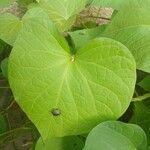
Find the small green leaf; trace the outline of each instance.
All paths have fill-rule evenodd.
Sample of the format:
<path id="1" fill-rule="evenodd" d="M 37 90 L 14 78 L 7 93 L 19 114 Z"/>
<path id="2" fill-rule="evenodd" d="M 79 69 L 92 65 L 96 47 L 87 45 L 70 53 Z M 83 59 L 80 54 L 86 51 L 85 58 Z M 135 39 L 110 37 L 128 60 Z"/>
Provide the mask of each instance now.
<path id="1" fill-rule="evenodd" d="M 3 76 L 7 78 L 8 76 L 8 58 L 5 58 L 1 63 L 1 68 L 3 75 Z"/>
<path id="2" fill-rule="evenodd" d="M 15 16 L 11 14 L 0 14 L 0 39 L 4 40 L 7 43 L 11 45 L 13 45 L 14 41 L 15 41 L 19 31 L 20 31 L 22 24 L 20 20 Z"/>
<path id="3" fill-rule="evenodd" d="M 100 38 L 92 40 L 82 48 L 77 50 L 75 54 L 72 54 L 69 49 L 65 40 L 56 32 L 52 32 L 54 29 L 43 14 L 41 22 L 35 20 L 27 24 L 20 33 L 16 41 L 9 59 L 9 82 L 16 100 L 21 107 L 36 126 L 41 134 L 41 135 L 44 140 L 48 137 L 58 137 L 82 134 L 86 133 L 100 122 L 110 119 L 116 119 L 122 115 L 128 107 L 131 101 L 134 89 L 136 78 L 136 68 L 134 58 L 126 47 L 120 43 L 107 38 Z M 54 115 L 51 111 L 55 109 L 59 110 L 59 115 Z"/>
<path id="4" fill-rule="evenodd" d="M 85 45 L 86 44 L 91 40 L 95 38 L 100 36 L 102 34 L 106 27 L 106 25 L 102 25 L 104 26 L 100 26 L 92 29 L 88 29 L 78 30 L 73 32 L 69 32 L 69 34 L 71 37 L 75 45 L 75 48 L 78 49 Z"/>
<path id="5" fill-rule="evenodd" d="M 26 24 L 30 24 L 31 22 L 33 25 L 35 20 L 39 22 L 39 23 L 43 21 L 43 16 L 44 14 L 45 18 L 49 20 L 49 18 L 45 12 L 41 9 L 37 7 L 33 7 L 32 9 L 28 10 L 21 20 L 15 16 L 11 14 L 4 14 L 0 15 L 0 39 L 4 40 L 7 43 L 11 45 L 13 45 L 18 35 L 18 34 L 21 30 L 23 26 L 26 26 Z"/>
<path id="6" fill-rule="evenodd" d="M 134 112 L 132 117 L 130 121 L 131 123 L 135 123 L 142 127 L 145 132 L 147 134 L 148 142 L 149 146 L 150 144 L 150 99 L 145 100 L 140 102 L 134 102 Z"/>
<path id="7" fill-rule="evenodd" d="M 59 28 L 59 29 L 63 31 L 66 30 L 70 28 L 74 22 L 76 17 L 74 16 L 76 15 L 85 8 L 86 0 L 60 0 L 54 0 L 56 1 L 50 0 L 40 0 L 38 4 L 38 6 L 44 9 L 48 14 L 51 20 L 56 23 L 56 24 Z"/>
<path id="8" fill-rule="evenodd" d="M 102 123 L 101 123 L 92 130 L 89 134 L 86 141 L 85 146 L 83 150 L 138 150 L 146 150 L 147 148 L 147 141 L 146 136 L 144 132 L 139 126 L 132 124 L 128 124 L 117 121 L 107 121 Z"/>
<path id="9" fill-rule="evenodd" d="M 3 115 L 1 113 L 0 115 L 0 134 L 4 133 L 6 130 L 7 126 L 6 121 Z"/>
<path id="10" fill-rule="evenodd" d="M 79 137 L 75 136 L 69 136 L 71 137 L 55 138 L 48 138 L 44 143 L 40 137 L 36 145 L 35 150 L 51 150 L 49 149 L 54 150 L 82 150 L 83 146 L 84 148 L 84 143 Z"/>
<path id="11" fill-rule="evenodd" d="M 150 91 L 150 75 L 147 76 L 140 82 L 137 84 L 147 91 Z"/>

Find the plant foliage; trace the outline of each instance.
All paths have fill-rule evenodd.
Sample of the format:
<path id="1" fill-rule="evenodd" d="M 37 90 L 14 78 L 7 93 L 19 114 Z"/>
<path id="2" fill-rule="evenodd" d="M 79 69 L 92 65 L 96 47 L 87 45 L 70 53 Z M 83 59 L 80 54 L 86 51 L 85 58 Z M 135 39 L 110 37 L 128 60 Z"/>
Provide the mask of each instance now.
<path id="1" fill-rule="evenodd" d="M 37 142 L 34 149 L 39 150 L 49 149 L 58 150 L 64 150 L 68 149 L 77 150 L 109 150 L 113 149 L 118 150 L 146 150 L 150 144 L 149 127 L 149 121 L 150 107 L 148 102 L 150 95 L 150 15 L 150 0 L 115 0 L 117 1 L 109 0 L 36 0 L 19 0 L 15 3 L 25 12 L 23 16 L 17 16 L 8 12 L 4 13 L 0 13 L 0 50 L 1 76 L 9 81 L 9 85 L 3 83 L 0 90 L 6 85 L 11 88 L 15 101 L 25 113 L 29 119 L 35 126 L 31 126 L 34 130 L 38 130 L 41 136 Z M 7 106 L 6 110 L 0 112 L 1 120 L 0 132 L 4 132 L 1 137 L 8 135 L 11 131 L 6 132 L 4 115 L 8 111 L 11 106 Z M 101 12 L 102 7 L 110 7 L 114 10 L 112 16 L 103 15 Z M 11 2 L 7 0 L 6 2 L 0 2 L 0 7 L 6 6 Z M 122 121 L 127 119 L 128 124 Z"/>

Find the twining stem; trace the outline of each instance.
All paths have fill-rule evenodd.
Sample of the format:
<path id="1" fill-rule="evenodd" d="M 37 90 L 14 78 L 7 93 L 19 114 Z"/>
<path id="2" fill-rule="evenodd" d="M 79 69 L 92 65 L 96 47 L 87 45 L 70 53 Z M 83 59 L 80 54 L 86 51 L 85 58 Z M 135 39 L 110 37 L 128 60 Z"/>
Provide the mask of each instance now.
<path id="1" fill-rule="evenodd" d="M 139 95 L 136 89 L 135 88 L 135 94 L 137 98 Z"/>
<path id="2" fill-rule="evenodd" d="M 14 100 L 12 101 L 11 102 L 5 110 L 0 111 L 0 115 L 1 114 L 5 115 L 7 112 L 16 102 Z"/>
<path id="3" fill-rule="evenodd" d="M 146 99 L 149 98 L 150 98 L 150 93 L 147 93 L 141 96 L 136 97 L 132 99 L 133 102 L 137 101 L 141 101 Z"/>
<path id="4" fill-rule="evenodd" d="M 9 109 L 17 102 L 13 100 L 6 109 L 5 111 L 9 110 Z"/>

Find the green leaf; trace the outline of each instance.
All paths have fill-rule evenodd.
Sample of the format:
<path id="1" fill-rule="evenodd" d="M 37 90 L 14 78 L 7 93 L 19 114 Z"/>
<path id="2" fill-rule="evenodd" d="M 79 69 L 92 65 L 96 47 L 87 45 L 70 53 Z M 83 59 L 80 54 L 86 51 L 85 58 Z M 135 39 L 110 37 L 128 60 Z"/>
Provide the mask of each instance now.
<path id="1" fill-rule="evenodd" d="M 150 56 L 150 42 L 149 44 L 150 38 L 150 26 L 146 26 L 142 25 L 144 26 L 136 26 L 130 27 L 110 33 L 103 35 L 102 35 L 103 31 L 103 29 L 101 32 L 101 26 L 97 28 L 93 29 L 88 29 L 77 31 L 70 33 L 71 36 L 75 44 L 76 48 L 78 48 L 80 47 L 95 37 L 99 37 L 100 35 L 105 36 L 109 37 L 121 42 L 122 43 L 127 46 L 132 53 L 136 61 L 137 67 L 137 69 L 142 70 L 148 72 L 150 72 L 150 60 L 149 62 Z M 131 34 L 132 32 L 132 36 Z"/>
<path id="2" fill-rule="evenodd" d="M 55 138 L 48 138 L 45 142 L 45 144 L 42 140 L 42 138 L 39 138 L 38 142 L 36 144 L 35 150 L 51 150 L 49 149 L 54 150 L 68 150 L 66 149 L 71 150 L 82 150 L 83 146 L 84 148 L 84 143 L 79 137 L 75 136 L 69 136 L 71 137 Z"/>
<path id="3" fill-rule="evenodd" d="M 0 0 L 0 8 L 3 7 L 9 6 L 11 4 L 16 0 Z"/>
<path id="4" fill-rule="evenodd" d="M 43 24 L 46 29 L 47 27 L 47 29 L 50 33 L 51 34 L 56 38 L 58 43 L 61 44 L 62 47 L 68 52 L 70 52 L 70 50 L 67 43 L 55 27 L 55 25 L 50 21 L 48 16 L 46 12 L 45 12 L 40 8 L 37 7 L 30 9 L 23 18 L 24 24 L 23 28 L 24 26 L 25 30 L 27 25 L 27 29 L 30 25 L 32 29 L 33 28 L 36 27 L 36 24 L 41 25 L 39 24 Z M 38 36 L 42 35 L 40 32 Z M 36 29 L 37 31 L 37 28 Z"/>
<path id="5" fill-rule="evenodd" d="M 149 34 L 150 32 L 150 23 L 149 14 L 150 12 L 147 6 L 148 5 L 149 6 L 150 5 L 150 1 L 144 0 L 144 2 L 142 1 L 134 1 L 136 0 L 131 1 L 129 0 L 123 8 L 114 16 L 112 21 L 107 28 L 104 33 L 103 36 L 107 37 L 112 38 L 121 42 L 122 43 L 126 46 L 127 46 L 134 56 L 137 64 L 137 69 L 148 72 L 150 72 L 150 61 L 149 63 L 150 55 L 150 46 L 149 42 L 150 38 Z M 128 9 L 128 14 L 127 12 Z"/>
<path id="6" fill-rule="evenodd" d="M 85 45 L 86 44 L 91 40 L 101 35 L 105 29 L 106 27 L 106 25 L 102 25 L 104 26 L 100 26 L 92 29 L 88 29 L 78 30 L 73 32 L 69 32 L 69 34 L 71 37 L 75 45 L 75 48 L 78 49 Z"/>
<path id="7" fill-rule="evenodd" d="M 104 33 L 104 36 L 115 39 L 116 40 L 124 44 L 132 53 L 136 61 L 137 69 L 147 72 L 150 72 L 150 41 L 150 25 L 139 25 L 137 26 L 131 26 L 122 28 L 122 29 L 110 32 Z"/>
<path id="8" fill-rule="evenodd" d="M 140 82 L 137 84 L 147 91 L 150 91 L 150 75 L 147 76 Z"/>
<path id="9" fill-rule="evenodd" d="M 35 20 L 39 22 L 40 24 L 40 21 L 43 21 L 43 16 L 48 19 L 49 19 L 49 18 L 45 12 L 41 9 L 37 7 L 38 8 L 33 8 L 27 11 L 26 13 L 21 20 L 15 16 L 11 14 L 6 14 L 0 15 L 0 39 L 4 40 L 7 43 L 11 45 L 13 45 L 18 35 L 18 34 L 24 25 L 25 26 L 27 25 L 25 24 L 30 24 L 32 22 L 34 23 Z"/>
<path id="10" fill-rule="evenodd" d="M 107 33 L 112 32 L 114 33 L 115 32 L 119 30 L 125 30 L 125 28 L 132 27 L 130 26 L 145 25 L 150 25 L 150 21 L 149 17 L 150 9 L 149 11 L 148 6 L 150 6 L 150 1 L 148 0 L 127 0 L 124 5 L 118 13 L 114 16 L 112 21 L 107 30 L 106 31 Z M 128 9 L 128 13 L 127 11 Z"/>
<path id="11" fill-rule="evenodd" d="M 35 124 L 44 140 L 49 136 L 54 137 L 58 137 L 88 133 L 96 124 L 102 121 L 110 119 L 116 119 L 122 115 L 128 107 L 131 101 L 134 89 L 136 77 L 136 67 L 133 57 L 127 48 L 119 42 L 106 38 L 98 38 L 91 41 L 82 48 L 77 50 L 76 54 L 72 54 L 64 39 L 56 32 L 50 31 L 53 29 L 48 20 L 43 18 L 40 23 L 35 21 L 27 24 L 20 33 L 16 41 L 9 59 L 9 80 L 11 88 L 15 97 L 15 99 L 31 120 Z"/>
<path id="12" fill-rule="evenodd" d="M 60 0 L 54 0 L 56 1 L 50 0 L 40 0 L 38 6 L 44 9 L 48 14 L 51 20 L 56 23 L 56 24 L 59 28 L 59 29 L 63 31 L 68 29 L 72 26 L 74 22 L 76 17 L 75 17 L 78 13 L 84 9 L 86 2 L 86 0 Z"/>
<path id="13" fill-rule="evenodd" d="M 147 148 L 147 141 L 146 136 L 144 132 L 139 126 L 132 124 L 128 124 L 117 121 L 107 121 L 102 123 L 101 123 L 92 130 L 89 134 L 86 141 L 85 146 L 83 150 L 138 150 L 146 150 Z"/>
<path id="14" fill-rule="evenodd" d="M 7 78 L 8 76 L 8 58 L 6 58 L 2 60 L 1 64 L 1 68 L 3 75 L 3 76 Z"/>
<path id="15" fill-rule="evenodd" d="M 124 29 L 132 26 L 143 25 L 150 25 L 150 21 L 149 16 L 150 10 L 148 8 L 149 4 L 150 6 L 150 1 L 148 0 L 127 0 L 124 5 L 118 13 L 113 17 L 113 19 L 108 28 L 106 31 L 106 33 L 110 33 L 112 32 L 114 33 L 118 31 L 119 30 L 126 30 Z M 128 13 L 127 11 L 128 9 Z"/>
<path id="16" fill-rule="evenodd" d="M 1 134 L 6 131 L 7 125 L 4 117 L 1 113 L 0 116 L 0 134 Z"/>
<path id="17" fill-rule="evenodd" d="M 150 144 L 150 99 L 145 100 L 140 102 L 134 102 L 134 112 L 132 117 L 130 121 L 131 123 L 135 123 L 142 127 L 145 132 L 147 134 L 148 142 L 149 146 Z"/>
<path id="18" fill-rule="evenodd" d="M 144 2 L 142 1 L 128 0 L 127 2 L 126 0 L 122 8 L 114 17 L 111 24 L 105 29 L 103 34 L 98 33 L 98 30 L 94 36 L 98 36 L 96 37 L 102 36 L 115 39 L 116 40 L 124 44 L 132 53 L 136 61 L 137 69 L 147 72 L 150 72 L 150 43 L 149 45 L 150 37 L 150 27 L 149 10 L 146 6 L 150 6 L 150 1 L 144 0 Z M 88 37 L 94 38 L 88 34 L 87 35 L 84 39 L 80 39 L 81 35 L 79 37 L 72 35 L 76 45 L 76 41 L 80 41 L 81 42 L 77 42 L 82 45 L 82 41 L 84 42 L 88 41 L 87 39 L 91 39 Z M 107 6 L 111 5 L 110 1 L 105 0 L 107 1 L 96 1 L 102 4 L 103 7 L 104 3 Z M 112 1 L 111 2 L 117 3 L 120 1 Z M 128 10 L 128 13 L 126 13 L 126 10 Z M 92 29 L 96 31 L 98 29 Z M 76 31 L 75 34 L 76 36 Z M 87 36 L 88 38 L 86 39 Z"/>
<path id="19" fill-rule="evenodd" d="M 19 31 L 20 31 L 22 25 L 20 24 L 22 24 L 20 20 L 15 16 L 11 14 L 1 14 L 0 17 L 0 39 L 4 40 L 7 43 L 11 45 L 13 45 L 14 41 L 15 41 Z"/>

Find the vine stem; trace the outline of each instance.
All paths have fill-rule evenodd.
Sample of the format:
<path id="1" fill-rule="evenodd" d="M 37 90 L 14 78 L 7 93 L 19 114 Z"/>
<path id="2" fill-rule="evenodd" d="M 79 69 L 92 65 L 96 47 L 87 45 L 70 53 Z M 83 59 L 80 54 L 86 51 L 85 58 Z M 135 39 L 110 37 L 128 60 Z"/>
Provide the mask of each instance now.
<path id="1" fill-rule="evenodd" d="M 5 115 L 7 112 L 16 102 L 13 100 L 8 106 L 5 110 L 0 111 L 1 114 Z"/>
<path id="2" fill-rule="evenodd" d="M 141 96 L 136 97 L 132 99 L 133 102 L 145 100 L 145 99 L 150 98 L 150 93 L 147 93 Z"/>
<path id="3" fill-rule="evenodd" d="M 16 102 L 13 100 L 6 109 L 5 111 L 9 110 Z"/>

